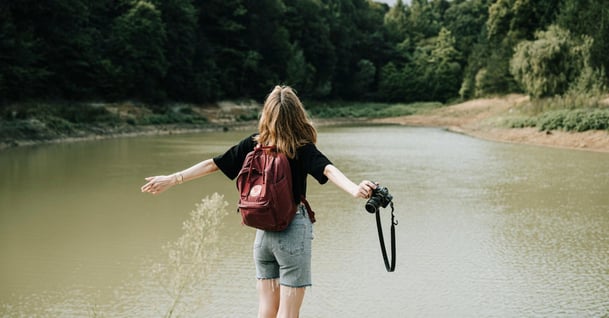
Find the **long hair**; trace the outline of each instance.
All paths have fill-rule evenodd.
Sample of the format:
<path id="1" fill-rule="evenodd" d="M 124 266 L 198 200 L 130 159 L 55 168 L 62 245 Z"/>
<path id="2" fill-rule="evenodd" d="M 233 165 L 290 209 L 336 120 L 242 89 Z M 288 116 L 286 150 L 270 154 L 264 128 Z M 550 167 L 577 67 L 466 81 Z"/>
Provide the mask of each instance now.
<path id="1" fill-rule="evenodd" d="M 261 114 L 258 126 L 259 135 L 257 135 L 256 140 L 259 144 L 266 145 L 274 145 L 281 152 L 285 153 L 288 158 L 295 158 L 297 149 L 302 146 L 308 143 L 316 143 L 317 136 L 317 132 L 307 115 L 301 102 L 290 86 L 276 86 L 266 98 Z"/>

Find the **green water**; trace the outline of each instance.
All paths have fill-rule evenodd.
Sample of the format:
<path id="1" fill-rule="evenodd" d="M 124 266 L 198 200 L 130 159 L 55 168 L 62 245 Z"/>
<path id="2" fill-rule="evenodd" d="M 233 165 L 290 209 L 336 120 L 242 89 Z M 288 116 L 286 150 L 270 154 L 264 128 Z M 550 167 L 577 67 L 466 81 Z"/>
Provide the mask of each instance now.
<path id="1" fill-rule="evenodd" d="M 352 180 L 373 179 L 388 187 L 394 197 L 397 219 L 398 251 L 397 272 L 385 273 L 373 217 L 363 210 L 364 201 L 352 198 L 330 184 L 322 186 L 309 179 L 309 200 L 317 214 L 313 252 L 313 288 L 307 293 L 301 314 L 306 317 L 548 317 L 599 317 L 609 313 L 609 155 L 487 142 L 436 129 L 387 126 L 322 128 L 317 146 Z M 220 251 L 205 264 L 208 274 L 181 301 L 182 317 L 250 317 L 255 315 L 257 303 L 251 248 L 254 231 L 241 225 L 235 210 L 236 192 L 234 183 L 219 173 L 175 187 L 157 197 L 138 191 L 147 175 L 170 173 L 220 153 L 249 133 L 231 132 L 131 138 L 39 146 L 3 151 L 0 156 L 0 316 L 101 317 L 162 317 L 173 299 L 154 275 L 155 268 L 169 260 L 165 246 L 176 241 L 184 232 L 182 226 L 201 199 L 218 191 L 230 203 L 219 225 L 205 229 L 217 233 L 218 240 L 206 243 Z"/>

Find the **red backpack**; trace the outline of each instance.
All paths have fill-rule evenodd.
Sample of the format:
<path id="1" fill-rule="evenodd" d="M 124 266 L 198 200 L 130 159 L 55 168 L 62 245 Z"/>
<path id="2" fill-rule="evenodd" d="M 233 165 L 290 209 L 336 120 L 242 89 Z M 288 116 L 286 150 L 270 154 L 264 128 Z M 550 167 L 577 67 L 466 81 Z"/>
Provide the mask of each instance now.
<path id="1" fill-rule="evenodd" d="M 263 146 L 257 145 L 254 150 L 248 153 L 236 180 L 236 184 L 240 194 L 238 207 L 242 217 L 243 224 L 256 228 L 269 231 L 280 231 L 285 229 L 291 222 L 297 211 L 297 206 L 294 199 L 292 187 L 292 176 L 289 162 L 285 154 L 277 152 L 275 146 Z"/>

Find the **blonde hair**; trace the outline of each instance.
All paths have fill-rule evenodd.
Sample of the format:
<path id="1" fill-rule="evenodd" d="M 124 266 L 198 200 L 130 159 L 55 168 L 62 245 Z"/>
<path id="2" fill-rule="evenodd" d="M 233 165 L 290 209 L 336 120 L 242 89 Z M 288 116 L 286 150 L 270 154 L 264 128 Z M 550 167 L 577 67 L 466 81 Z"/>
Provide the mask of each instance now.
<path id="1" fill-rule="evenodd" d="M 273 145 L 277 147 L 278 151 L 285 153 L 288 158 L 295 158 L 297 149 L 302 146 L 308 143 L 316 143 L 317 132 L 307 115 L 301 102 L 291 87 L 287 86 L 276 86 L 266 98 L 261 114 L 258 126 L 259 135 L 254 139 L 261 145 Z"/>

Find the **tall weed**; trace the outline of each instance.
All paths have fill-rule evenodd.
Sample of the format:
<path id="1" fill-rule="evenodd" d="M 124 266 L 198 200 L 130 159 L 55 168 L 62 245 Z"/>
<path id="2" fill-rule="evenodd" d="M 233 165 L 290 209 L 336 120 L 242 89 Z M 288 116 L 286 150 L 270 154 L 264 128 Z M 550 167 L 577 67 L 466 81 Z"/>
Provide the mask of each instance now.
<path id="1" fill-rule="evenodd" d="M 199 285 L 209 274 L 211 261 L 219 256 L 218 244 L 219 236 L 216 229 L 222 219 L 227 213 L 226 208 L 228 204 L 221 195 L 215 193 L 210 197 L 203 198 L 201 203 L 196 204 L 196 209 L 192 211 L 190 219 L 184 222 L 182 228 L 184 233 L 177 240 L 168 244 L 163 248 L 167 255 L 167 263 L 156 263 L 152 272 L 153 279 L 160 284 L 170 300 L 163 306 L 167 307 L 163 316 L 167 318 L 177 316 L 182 312 L 187 312 L 192 309 L 183 300 L 197 291 Z"/>

